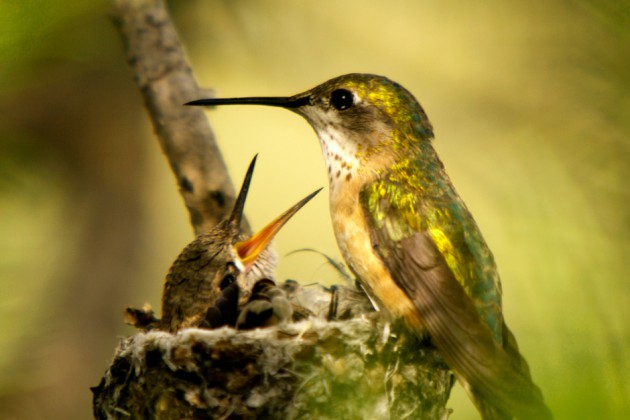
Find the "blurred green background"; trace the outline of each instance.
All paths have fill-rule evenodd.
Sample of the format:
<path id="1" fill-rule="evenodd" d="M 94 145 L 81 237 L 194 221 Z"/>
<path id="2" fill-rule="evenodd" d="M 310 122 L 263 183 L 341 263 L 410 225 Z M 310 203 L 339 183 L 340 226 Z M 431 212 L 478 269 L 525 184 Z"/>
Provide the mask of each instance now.
<path id="1" fill-rule="evenodd" d="M 172 4 L 173 15 L 200 83 L 224 96 L 295 94 L 343 72 L 381 73 L 406 86 L 421 101 L 435 128 L 437 148 L 457 188 L 474 215 L 496 257 L 503 280 L 505 314 L 557 419 L 630 418 L 630 120 L 630 7 L 628 1 L 504 1 L 472 2 L 380 1 L 198 0 Z M 158 309 L 163 278 L 172 260 L 193 236 L 176 185 L 154 137 L 125 59 L 120 38 L 107 17 L 109 2 L 74 0 L 5 0 L 0 3 L 0 357 L 0 414 L 7 419 L 35 418 L 82 419 L 91 416 L 90 386 L 96 385 L 107 366 L 120 337 L 134 332 L 122 324 L 122 308 L 149 302 Z M 246 212 L 254 228 L 259 228 L 302 196 L 327 182 L 317 139 L 306 123 L 289 112 L 261 107 L 228 107 L 208 113 L 234 180 L 239 183 L 253 154 L 261 153 Z M 314 199 L 280 234 L 276 242 L 281 256 L 301 247 L 313 247 L 340 260 L 329 222 L 326 195 Z M 335 283 L 340 277 L 315 254 L 300 253 L 282 259 L 278 277 Z M 479 418 L 459 388 L 451 401 L 455 419 Z"/>

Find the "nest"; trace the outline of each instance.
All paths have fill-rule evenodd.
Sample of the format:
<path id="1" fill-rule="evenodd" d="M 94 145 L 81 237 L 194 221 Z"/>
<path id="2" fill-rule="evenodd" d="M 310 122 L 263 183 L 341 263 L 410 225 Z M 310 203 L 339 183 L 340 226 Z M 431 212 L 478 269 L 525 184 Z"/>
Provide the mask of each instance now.
<path id="1" fill-rule="evenodd" d="M 100 419 L 123 418 L 187 419 L 198 418 L 273 418 L 361 419 L 446 418 L 449 413 L 446 405 L 454 380 L 453 375 L 428 340 L 420 340 L 405 333 L 401 326 L 389 324 L 377 311 L 341 321 L 328 321 L 317 318 L 261 329 L 242 331 L 226 327 L 214 330 L 190 328 L 172 334 L 160 331 L 142 332 L 122 340 L 116 352 L 112 364 L 94 391 L 94 416 Z"/>

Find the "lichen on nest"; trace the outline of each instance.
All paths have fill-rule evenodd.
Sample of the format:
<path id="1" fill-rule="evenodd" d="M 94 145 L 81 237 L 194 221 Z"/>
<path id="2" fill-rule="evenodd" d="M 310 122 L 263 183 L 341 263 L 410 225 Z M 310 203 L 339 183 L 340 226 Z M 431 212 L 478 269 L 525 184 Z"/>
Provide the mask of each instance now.
<path id="1" fill-rule="evenodd" d="M 442 418 L 449 412 L 445 407 L 453 381 L 452 375 L 430 343 L 419 341 L 405 334 L 400 326 L 390 324 L 377 312 L 343 321 L 327 321 L 315 318 L 274 327 L 242 331 L 227 327 L 214 330 L 186 329 L 173 334 L 160 331 L 142 332 L 122 340 L 111 365 L 98 387 L 94 388 L 94 413 L 97 418 L 243 418 L 370 418 Z"/>

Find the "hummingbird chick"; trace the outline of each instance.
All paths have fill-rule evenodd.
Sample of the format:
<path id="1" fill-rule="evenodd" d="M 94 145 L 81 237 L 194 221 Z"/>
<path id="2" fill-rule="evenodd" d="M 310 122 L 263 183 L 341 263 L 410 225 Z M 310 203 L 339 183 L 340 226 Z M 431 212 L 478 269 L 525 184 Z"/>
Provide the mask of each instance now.
<path id="1" fill-rule="evenodd" d="M 162 317 L 160 323 L 160 329 L 172 332 L 191 327 L 215 328 L 225 325 L 235 326 L 238 316 L 239 308 L 248 300 L 255 282 L 263 275 L 269 275 L 273 267 L 268 263 L 275 263 L 273 256 L 266 251 L 271 241 L 288 220 L 322 189 L 316 191 L 307 196 L 251 237 L 245 240 L 239 229 L 244 207 L 256 160 L 256 156 L 251 163 L 231 214 L 209 231 L 201 234 L 183 250 L 172 265 L 166 278 L 162 299 Z"/>
<path id="2" fill-rule="evenodd" d="M 327 167 L 330 189 L 330 206 L 333 228 L 339 248 L 345 261 L 379 309 L 394 319 L 402 319 L 408 330 L 419 337 L 427 331 L 433 343 L 465 389 L 484 418 L 526 418 L 547 419 L 552 417 L 540 390 L 533 382 L 527 364 L 503 318 L 500 279 L 493 256 L 471 214 L 453 186 L 433 146 L 433 129 L 425 112 L 414 96 L 402 86 L 382 76 L 366 74 L 348 74 L 330 80 L 308 91 L 289 97 L 258 97 L 202 99 L 187 103 L 192 105 L 258 104 L 285 108 L 305 118 L 317 134 Z"/>
<path id="3" fill-rule="evenodd" d="M 248 302 L 240 312 L 235 326 L 239 329 L 250 329 L 276 325 L 285 323 L 292 320 L 293 312 L 293 308 L 284 291 L 281 287 L 277 286 L 275 282 L 269 279 L 262 279 L 257 281 L 253 288 Z"/>

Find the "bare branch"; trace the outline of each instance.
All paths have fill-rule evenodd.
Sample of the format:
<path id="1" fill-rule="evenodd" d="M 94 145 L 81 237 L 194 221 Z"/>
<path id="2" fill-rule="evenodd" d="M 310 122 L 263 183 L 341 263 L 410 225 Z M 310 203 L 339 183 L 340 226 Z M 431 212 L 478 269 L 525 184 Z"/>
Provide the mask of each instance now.
<path id="1" fill-rule="evenodd" d="M 227 215 L 234 200 L 235 192 L 209 123 L 201 109 L 183 106 L 185 102 L 203 96 L 186 61 L 184 50 L 163 1 L 159 0 L 113 0 L 112 17 L 123 38 L 127 55 L 127 61 L 133 72 L 163 150 L 177 179 L 180 191 L 190 215 L 190 219 L 196 234 L 208 230 Z M 245 221 L 244 228 L 249 232 L 249 227 Z"/>

